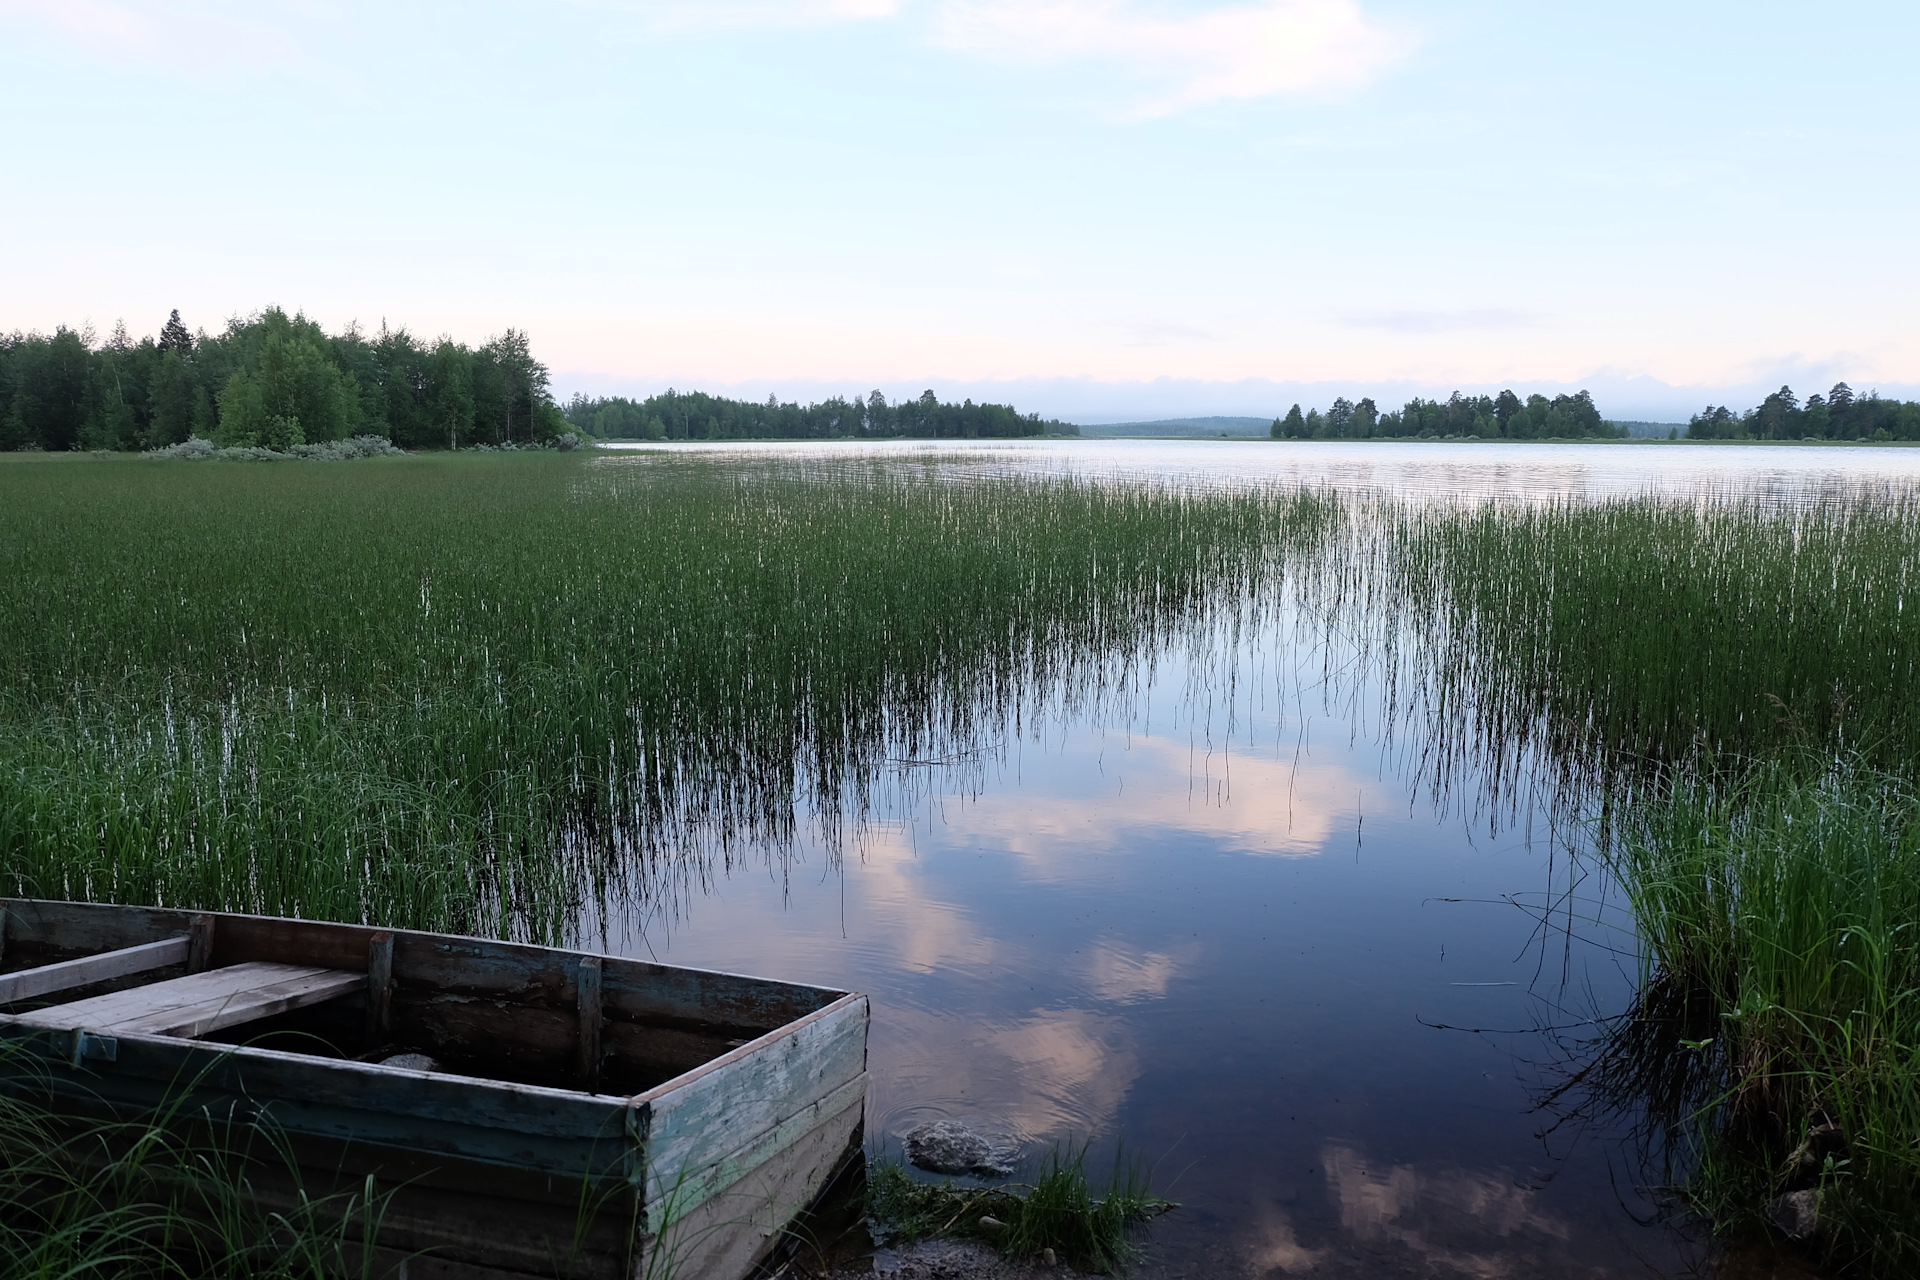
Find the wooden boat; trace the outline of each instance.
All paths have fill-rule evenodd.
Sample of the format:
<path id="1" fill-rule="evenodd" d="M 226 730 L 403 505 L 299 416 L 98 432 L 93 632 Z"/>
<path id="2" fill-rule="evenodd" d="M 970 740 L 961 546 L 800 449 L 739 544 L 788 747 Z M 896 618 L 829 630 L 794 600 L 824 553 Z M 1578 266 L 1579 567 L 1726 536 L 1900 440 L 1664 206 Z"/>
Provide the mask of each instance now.
<path id="1" fill-rule="evenodd" d="M 548 948 L 447 935 L 217 913 L 17 899 L 0 901 L 0 1040 L 12 1042 L 15 1066 L 31 1062 L 65 1109 L 140 1117 L 186 1092 L 200 1113 L 266 1115 L 297 1155 L 298 1183 L 256 1182 L 262 1198 L 360 1186 L 370 1174 L 394 1196 L 379 1224 L 379 1250 L 412 1280 L 505 1280 L 533 1276 L 738 1280 L 766 1262 L 786 1227 L 861 1150 L 869 1005 L 861 994 Z"/>

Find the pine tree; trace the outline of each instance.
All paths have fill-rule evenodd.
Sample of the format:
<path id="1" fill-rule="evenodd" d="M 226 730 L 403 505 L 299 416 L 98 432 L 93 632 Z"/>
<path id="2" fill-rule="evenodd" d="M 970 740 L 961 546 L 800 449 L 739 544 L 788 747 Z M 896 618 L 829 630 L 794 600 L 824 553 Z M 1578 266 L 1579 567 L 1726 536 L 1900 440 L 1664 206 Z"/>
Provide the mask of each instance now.
<path id="1" fill-rule="evenodd" d="M 178 309 L 173 309 L 167 322 L 163 327 L 157 343 L 160 352 L 175 351 L 183 358 L 191 356 L 193 349 L 193 339 L 182 322 Z"/>

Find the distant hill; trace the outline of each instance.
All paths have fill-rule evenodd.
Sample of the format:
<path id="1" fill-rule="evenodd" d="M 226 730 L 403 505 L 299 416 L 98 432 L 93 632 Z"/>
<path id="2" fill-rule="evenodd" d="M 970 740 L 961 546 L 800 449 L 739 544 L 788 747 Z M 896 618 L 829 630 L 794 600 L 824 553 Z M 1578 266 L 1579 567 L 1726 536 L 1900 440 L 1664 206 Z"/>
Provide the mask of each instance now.
<path id="1" fill-rule="evenodd" d="M 1268 436 L 1272 419 L 1251 417 L 1211 416 L 1109 424 L 1081 424 L 1080 431 L 1083 437 L 1118 436 L 1178 437 L 1229 436 Z"/>
<path id="2" fill-rule="evenodd" d="M 1634 421 L 1617 421 L 1614 425 L 1626 428 L 1630 438 L 1667 438 L 1671 432 L 1678 438 L 1686 437 L 1688 430 L 1688 423 L 1665 423 Z"/>

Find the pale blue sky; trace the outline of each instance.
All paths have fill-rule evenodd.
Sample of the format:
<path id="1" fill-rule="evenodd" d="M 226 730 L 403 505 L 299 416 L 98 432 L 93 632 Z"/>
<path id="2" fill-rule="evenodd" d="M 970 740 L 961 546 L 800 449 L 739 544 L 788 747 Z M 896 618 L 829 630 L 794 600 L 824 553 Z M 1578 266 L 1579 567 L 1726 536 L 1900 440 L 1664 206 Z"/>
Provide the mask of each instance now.
<path id="1" fill-rule="evenodd" d="M 152 332 L 175 305 L 194 326 L 276 302 L 334 324 L 393 322 L 474 341 L 511 325 L 529 330 L 559 389 L 647 392 L 670 384 L 787 395 L 932 386 L 1072 416 L 1281 411 L 1290 399 L 1487 386 L 1593 385 L 1611 416 L 1661 416 L 1790 381 L 1804 394 L 1836 380 L 1919 394 L 1920 7 L 1911 3 L 1418 3 L 1413 0 L 730 0 L 543 3 L 116 3 L 111 0 L 0 0 L 0 102 L 6 126 L 0 329 L 83 322 Z"/>

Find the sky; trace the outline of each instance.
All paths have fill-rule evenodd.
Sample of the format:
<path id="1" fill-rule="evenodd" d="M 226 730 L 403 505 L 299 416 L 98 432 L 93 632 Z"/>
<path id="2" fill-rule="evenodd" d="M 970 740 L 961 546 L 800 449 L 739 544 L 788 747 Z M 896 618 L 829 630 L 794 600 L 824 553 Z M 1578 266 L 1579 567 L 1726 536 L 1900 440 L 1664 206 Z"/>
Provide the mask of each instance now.
<path id="1" fill-rule="evenodd" d="M 511 326 L 528 332 L 559 393 L 645 394 L 671 387 L 784 399 L 929 387 L 1083 421 L 1223 413 L 1264 416 L 1347 396 L 1591 387 L 1608 417 L 1674 421 L 1710 401 L 1744 407 L 1783 383 L 1804 395 L 1837 382 L 1920 396 L 1920 75 L 1920 4 L 1461 0 L 550 0 L 543 4 L 0 0 L 0 106 L 8 123 L 0 196 L 0 331 L 84 324 L 154 333 L 173 307 L 195 328 L 277 304 L 337 327 L 353 321 L 478 342 Z"/>

